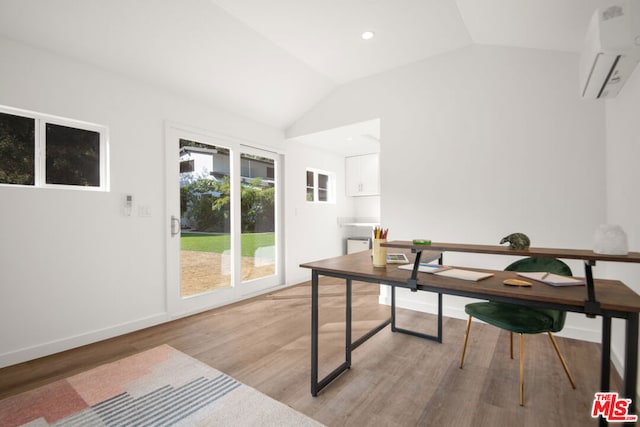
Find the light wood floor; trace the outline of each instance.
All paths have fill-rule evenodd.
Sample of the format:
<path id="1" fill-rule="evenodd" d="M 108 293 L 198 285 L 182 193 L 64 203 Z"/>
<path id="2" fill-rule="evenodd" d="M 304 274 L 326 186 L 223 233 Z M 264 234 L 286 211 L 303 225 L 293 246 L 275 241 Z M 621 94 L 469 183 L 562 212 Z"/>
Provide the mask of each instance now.
<path id="1" fill-rule="evenodd" d="M 214 367 L 327 425 L 426 426 L 573 426 L 598 425 L 589 415 L 595 391 L 599 389 L 600 345 L 558 337 L 558 342 L 577 383 L 577 390 L 572 390 L 546 334 L 526 337 L 525 384 L 525 407 L 518 405 L 518 361 L 509 359 L 508 334 L 488 325 L 473 323 L 464 369 L 458 369 L 465 324 L 463 320 L 444 318 L 444 342 L 440 344 L 401 334 L 385 329 L 354 351 L 351 368 L 314 398 L 310 394 L 310 285 L 307 283 L 239 303 L 80 348 L 6 368 L 0 370 L 0 399 L 165 343 Z M 344 358 L 344 286 L 332 279 L 321 277 L 320 340 L 320 367 L 322 376 L 338 365 Z M 389 308 L 378 304 L 378 286 L 354 282 L 353 339 L 388 317 Z M 435 333 L 435 316 L 398 309 L 398 326 Z M 622 390 L 618 375 L 611 379 L 614 390 Z"/>

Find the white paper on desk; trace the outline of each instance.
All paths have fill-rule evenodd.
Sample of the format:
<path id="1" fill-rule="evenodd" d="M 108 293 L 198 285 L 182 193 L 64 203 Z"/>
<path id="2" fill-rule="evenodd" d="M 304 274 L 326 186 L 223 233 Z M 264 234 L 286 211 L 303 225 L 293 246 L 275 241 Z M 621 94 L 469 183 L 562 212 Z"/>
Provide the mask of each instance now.
<path id="1" fill-rule="evenodd" d="M 419 272 L 428 273 L 437 273 L 446 270 L 450 269 L 452 267 L 444 266 L 436 264 L 420 263 L 418 269 Z M 408 270 L 413 270 L 414 264 L 405 264 L 398 267 L 399 269 Z"/>
<path id="2" fill-rule="evenodd" d="M 527 278 L 543 282 L 549 285 L 554 286 L 574 286 L 585 285 L 585 281 L 580 279 L 576 279 L 572 277 L 564 276 L 551 273 L 541 272 L 518 272 L 517 275 Z"/>
<path id="3" fill-rule="evenodd" d="M 451 269 L 435 273 L 436 275 L 441 276 L 455 278 L 465 280 L 473 281 L 477 281 L 493 276 L 493 274 L 491 273 L 474 271 L 457 269 Z"/>

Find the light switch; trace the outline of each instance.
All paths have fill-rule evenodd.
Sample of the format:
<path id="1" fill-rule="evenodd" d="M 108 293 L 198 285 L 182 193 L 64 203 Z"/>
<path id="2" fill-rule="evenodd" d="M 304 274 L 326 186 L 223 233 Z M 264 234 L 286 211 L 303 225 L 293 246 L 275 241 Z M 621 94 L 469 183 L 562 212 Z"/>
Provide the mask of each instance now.
<path id="1" fill-rule="evenodd" d="M 138 216 L 141 217 L 151 217 L 151 207 L 148 205 L 141 205 L 139 206 L 138 207 Z"/>

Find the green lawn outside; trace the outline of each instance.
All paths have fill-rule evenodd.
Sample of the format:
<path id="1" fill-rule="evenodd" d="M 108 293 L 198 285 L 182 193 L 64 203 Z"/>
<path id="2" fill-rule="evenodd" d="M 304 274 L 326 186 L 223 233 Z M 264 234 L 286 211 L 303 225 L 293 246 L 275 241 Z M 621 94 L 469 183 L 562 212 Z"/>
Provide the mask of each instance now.
<path id="1" fill-rule="evenodd" d="M 200 233 L 181 232 L 181 249 L 191 251 L 210 252 L 221 253 L 226 250 L 230 249 L 230 235 L 226 234 L 222 235 L 215 235 Z M 241 235 L 241 247 L 242 256 L 254 256 L 256 249 L 260 247 L 275 246 L 275 233 L 270 233 L 247 233 Z"/>

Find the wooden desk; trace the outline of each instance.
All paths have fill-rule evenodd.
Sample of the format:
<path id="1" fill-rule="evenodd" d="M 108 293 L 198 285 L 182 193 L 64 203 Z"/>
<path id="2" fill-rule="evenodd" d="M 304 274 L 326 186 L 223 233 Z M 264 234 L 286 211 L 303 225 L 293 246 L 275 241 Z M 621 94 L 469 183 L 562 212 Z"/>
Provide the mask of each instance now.
<path id="1" fill-rule="evenodd" d="M 623 395 L 633 400 L 628 412 L 635 413 L 636 403 L 638 348 L 638 314 L 640 310 L 640 296 L 619 281 L 592 278 L 591 269 L 597 260 L 640 263 L 640 253 L 634 253 L 624 256 L 611 256 L 595 254 L 591 251 L 559 249 L 531 248 L 527 250 L 514 250 L 501 246 L 470 245 L 435 243 L 429 246 L 414 245 L 410 242 L 388 242 L 385 246 L 415 252 L 415 265 L 437 259 L 442 262 L 442 252 L 450 251 L 521 256 L 536 256 L 584 260 L 588 286 L 568 287 L 552 287 L 542 283 L 535 283 L 529 288 L 504 286 L 503 279 L 517 277 L 515 272 L 491 271 L 494 275 L 490 278 L 475 282 L 398 269 L 397 265 L 389 264 L 384 268 L 373 268 L 369 251 L 304 264 L 300 266 L 312 269 L 312 290 L 311 395 L 315 395 L 351 365 L 351 351 L 388 325 L 395 332 L 402 332 L 438 341 L 442 341 L 442 294 L 447 294 L 548 308 L 601 316 L 603 320 L 602 339 L 601 387 L 600 391 L 609 391 L 611 331 L 611 318 L 621 318 L 626 320 L 626 336 L 624 381 L 625 385 Z M 323 379 L 318 380 L 318 275 L 342 278 L 346 280 L 346 320 L 345 361 Z M 388 285 L 392 288 L 391 318 L 353 342 L 351 336 L 351 284 L 352 280 Z M 428 291 L 438 293 L 438 336 L 431 336 L 395 328 L 395 287 L 408 288 L 414 291 Z"/>

